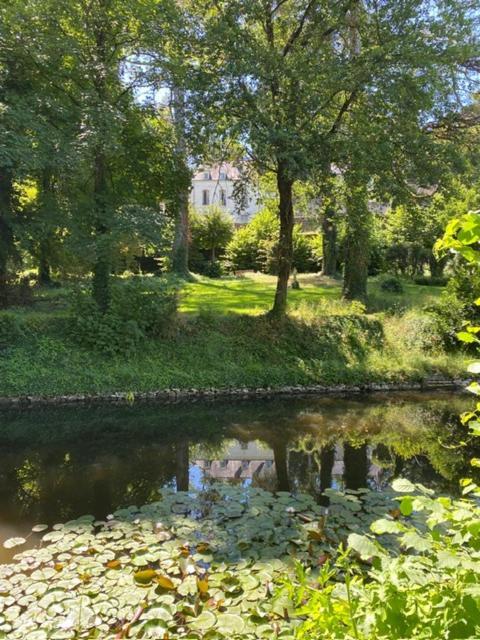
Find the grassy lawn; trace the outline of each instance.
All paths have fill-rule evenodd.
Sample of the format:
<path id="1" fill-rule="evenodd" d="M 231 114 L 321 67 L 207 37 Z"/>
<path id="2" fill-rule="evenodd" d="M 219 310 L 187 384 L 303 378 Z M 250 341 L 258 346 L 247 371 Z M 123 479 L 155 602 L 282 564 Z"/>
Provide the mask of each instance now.
<path id="1" fill-rule="evenodd" d="M 0 314 L 0 396 L 23 395 L 50 395 L 76 393 L 100 393 L 116 391 L 147 391 L 170 388 L 251 387 L 294 385 L 409 381 L 423 379 L 432 375 L 459 376 L 465 371 L 465 354 L 447 352 L 437 346 L 423 315 L 415 311 L 441 294 L 441 288 L 404 283 L 404 292 L 399 295 L 382 292 L 378 277 L 369 282 L 369 312 L 366 316 L 341 303 L 341 281 L 313 275 L 299 275 L 301 289 L 289 291 L 290 318 L 281 326 L 273 326 L 263 314 L 271 308 L 276 284 L 276 277 L 250 273 L 241 278 L 210 279 L 198 275 L 194 281 L 181 285 L 180 308 L 184 318 L 177 318 L 168 335 L 148 338 L 132 351 L 113 355 L 87 347 L 72 338 L 69 311 L 70 287 L 35 291 L 34 304 Z M 381 313 L 389 309 L 399 313 Z"/>
<path id="2" fill-rule="evenodd" d="M 211 279 L 201 276 L 195 276 L 195 281 L 184 286 L 181 296 L 180 311 L 187 313 L 197 313 L 202 310 L 223 314 L 228 313 L 239 313 L 253 315 L 264 313 L 272 306 L 277 277 L 251 272 L 240 278 Z M 372 311 L 381 310 L 386 307 L 397 306 L 408 308 L 421 307 L 441 295 L 442 288 L 422 286 L 409 282 L 404 282 L 404 293 L 399 295 L 386 293 L 381 290 L 379 278 L 372 278 L 369 285 Z M 300 303 L 309 303 L 313 304 L 330 299 L 341 299 L 341 280 L 319 276 L 315 274 L 305 274 L 298 277 L 302 289 L 289 291 L 289 304 L 292 309 Z"/>

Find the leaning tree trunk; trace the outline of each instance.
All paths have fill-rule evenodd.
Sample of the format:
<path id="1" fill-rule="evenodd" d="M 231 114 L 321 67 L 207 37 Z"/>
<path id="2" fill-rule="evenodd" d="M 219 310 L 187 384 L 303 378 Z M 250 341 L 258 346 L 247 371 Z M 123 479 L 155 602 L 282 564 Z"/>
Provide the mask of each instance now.
<path id="1" fill-rule="evenodd" d="M 184 277 L 189 276 L 189 196 L 190 186 L 187 181 L 182 186 L 178 196 L 178 206 L 175 221 L 175 229 L 172 256 L 172 270 L 177 274 Z M 186 138 L 185 94 L 182 88 L 176 87 L 173 91 L 173 117 L 177 142 L 176 147 L 177 155 L 187 171 L 186 150 Z"/>
<path id="2" fill-rule="evenodd" d="M 370 246 L 370 213 L 368 208 L 367 191 L 365 185 L 346 176 L 346 183 L 347 194 L 346 199 L 346 222 L 344 278 L 343 285 L 343 295 L 344 299 L 365 301 L 367 296 L 367 286 Z"/>
<path id="3" fill-rule="evenodd" d="M 8 258 L 12 252 L 14 239 L 10 221 L 13 196 L 13 177 L 11 173 L 8 169 L 0 170 L 0 308 L 7 306 L 7 300 Z"/>
<path id="4" fill-rule="evenodd" d="M 280 164 L 277 174 L 277 185 L 279 197 L 279 206 L 280 230 L 278 252 L 278 273 L 276 290 L 274 304 L 270 313 L 274 318 L 280 318 L 285 315 L 287 306 L 287 297 L 288 283 L 292 267 L 293 251 L 293 228 L 294 224 L 293 201 L 293 180 L 289 177 L 283 164 Z"/>
<path id="5" fill-rule="evenodd" d="M 322 275 L 329 276 L 335 275 L 337 271 L 337 227 L 335 217 L 335 211 L 328 206 L 322 218 L 322 247 L 323 251 L 322 270 Z"/>

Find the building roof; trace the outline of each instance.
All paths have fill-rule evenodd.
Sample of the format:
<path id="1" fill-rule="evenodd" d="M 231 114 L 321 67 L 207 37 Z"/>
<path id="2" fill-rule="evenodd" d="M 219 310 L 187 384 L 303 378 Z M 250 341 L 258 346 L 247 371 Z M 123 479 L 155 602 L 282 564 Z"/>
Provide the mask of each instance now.
<path id="1" fill-rule="evenodd" d="M 206 172 L 210 172 L 210 178 L 212 181 L 216 181 L 220 180 L 220 173 L 225 173 L 228 180 L 235 180 L 239 179 L 240 175 L 238 168 L 229 163 L 226 162 L 224 163 L 209 166 L 207 165 L 201 167 L 194 173 L 193 178 L 194 181 L 201 181 L 205 180 L 204 175 Z"/>

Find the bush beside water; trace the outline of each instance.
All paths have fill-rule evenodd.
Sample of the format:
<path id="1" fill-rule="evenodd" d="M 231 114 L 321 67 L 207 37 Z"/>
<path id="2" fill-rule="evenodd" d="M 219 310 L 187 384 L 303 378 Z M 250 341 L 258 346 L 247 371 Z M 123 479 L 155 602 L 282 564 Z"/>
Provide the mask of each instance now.
<path id="1" fill-rule="evenodd" d="M 106 313 L 101 312 L 88 291 L 81 290 L 77 292 L 71 310 L 71 319 L 70 332 L 72 339 L 82 346 L 111 354 L 132 352 L 148 338 L 166 337 L 172 329 L 177 310 L 177 289 L 165 283 L 160 287 L 157 281 L 153 284 L 141 279 L 116 285 L 113 289 L 110 307 Z"/>

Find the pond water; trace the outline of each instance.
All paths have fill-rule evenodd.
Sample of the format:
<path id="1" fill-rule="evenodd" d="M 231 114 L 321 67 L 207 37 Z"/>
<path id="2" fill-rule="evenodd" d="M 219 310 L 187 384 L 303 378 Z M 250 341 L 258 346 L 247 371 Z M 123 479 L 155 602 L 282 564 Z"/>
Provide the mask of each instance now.
<path id="1" fill-rule="evenodd" d="M 143 504 L 157 499 L 160 487 L 171 487 L 181 490 L 209 488 L 215 482 L 251 485 L 274 491 L 307 491 L 322 502 L 325 488 L 354 489 L 366 486 L 379 491 L 387 487 L 393 478 L 400 475 L 443 492 L 456 493 L 459 478 L 472 474 L 468 461 L 476 452 L 458 418 L 459 413 L 472 407 L 472 396 L 447 393 L 391 393 L 356 397 L 312 397 L 165 406 L 146 404 L 17 410 L 0 412 L 0 543 L 12 536 L 25 536 L 36 523 L 55 524 L 89 513 L 101 519 L 119 507 Z M 0 547 L 0 562 L 10 559 L 13 553 Z M 28 544 L 37 543 L 33 535 Z"/>

